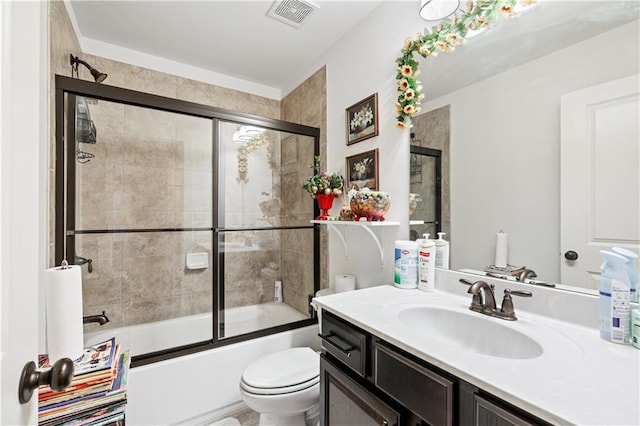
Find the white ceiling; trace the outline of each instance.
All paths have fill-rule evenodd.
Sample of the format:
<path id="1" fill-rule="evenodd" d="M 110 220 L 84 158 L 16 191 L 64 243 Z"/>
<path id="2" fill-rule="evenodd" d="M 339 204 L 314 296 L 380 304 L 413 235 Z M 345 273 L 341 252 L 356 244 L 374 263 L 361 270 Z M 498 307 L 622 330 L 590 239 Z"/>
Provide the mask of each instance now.
<path id="1" fill-rule="evenodd" d="M 640 0 L 632 0 L 578 1 L 540 0 L 537 6 L 516 19 L 500 19 L 493 28 L 468 40 L 466 44 L 449 53 L 441 54 L 436 58 L 421 59 L 422 67 L 422 79 L 427 89 L 426 95 L 427 99 L 433 99 L 548 54 L 640 18 Z"/>
<path id="2" fill-rule="evenodd" d="M 274 2 L 270 0 L 256 1 L 237 0 L 233 1 L 111 1 L 71 0 L 68 4 L 77 24 L 81 46 L 96 45 L 95 41 L 133 50 L 210 71 L 251 81 L 282 90 L 289 87 L 304 75 L 319 57 L 377 7 L 383 0 L 336 1 L 312 0 L 318 7 L 298 29 L 267 16 L 269 10 Z"/>
<path id="3" fill-rule="evenodd" d="M 219 0 L 199 1 L 149 1 L 145 0 L 117 1 L 67 0 L 67 5 L 79 32 L 82 47 L 91 46 L 89 53 L 109 57 L 107 46 L 117 46 L 205 70 L 253 82 L 276 89 L 279 94 L 285 95 L 312 72 L 320 57 L 384 1 L 400 0 L 313 0 L 319 7 L 299 29 L 266 16 L 274 1 Z M 427 100 L 460 88 L 638 18 L 640 13 L 640 0 L 575 1 L 539 0 L 539 5 L 519 18 L 511 20 L 500 19 L 494 28 L 472 39 L 452 53 L 440 54 L 437 59 L 430 58 L 425 61 L 421 78 L 427 89 Z M 431 25 L 418 17 L 419 0 L 406 0 L 406 7 L 416 7 L 416 21 L 407 22 L 407 28 L 419 28 Z"/>

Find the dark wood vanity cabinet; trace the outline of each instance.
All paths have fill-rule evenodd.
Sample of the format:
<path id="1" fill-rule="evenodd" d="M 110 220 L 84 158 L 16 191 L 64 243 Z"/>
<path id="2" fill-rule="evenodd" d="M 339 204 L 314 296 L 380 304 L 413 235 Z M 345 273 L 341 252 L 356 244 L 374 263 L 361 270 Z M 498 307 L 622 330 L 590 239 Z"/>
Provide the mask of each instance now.
<path id="1" fill-rule="evenodd" d="M 394 409 L 344 372 L 324 355 L 321 355 L 320 382 L 321 402 L 320 425 L 346 426 L 350 425 L 367 426 L 379 425 L 400 426 L 400 413 Z"/>
<path id="2" fill-rule="evenodd" d="M 382 340 L 329 312 L 322 311 L 322 345 L 320 387 L 320 426 L 366 426 L 370 425 L 425 426 L 508 426 L 549 425 L 544 422 L 460 379 Z"/>

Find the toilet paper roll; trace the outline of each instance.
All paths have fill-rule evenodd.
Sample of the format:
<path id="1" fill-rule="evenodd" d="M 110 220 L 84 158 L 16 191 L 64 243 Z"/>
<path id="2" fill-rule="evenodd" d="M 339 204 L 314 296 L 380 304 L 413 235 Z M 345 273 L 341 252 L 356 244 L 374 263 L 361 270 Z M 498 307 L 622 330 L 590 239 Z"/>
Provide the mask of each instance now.
<path id="1" fill-rule="evenodd" d="M 47 350 L 51 364 L 64 357 L 74 360 L 82 356 L 84 344 L 83 337 L 82 285 L 81 270 L 79 266 L 74 265 L 65 268 L 61 267 L 47 269 L 45 274 L 46 280 L 46 288 Z"/>
<path id="2" fill-rule="evenodd" d="M 507 266 L 507 244 L 508 234 L 501 230 L 496 234 L 496 240 L 495 259 L 494 266 L 503 268 Z"/>
<path id="3" fill-rule="evenodd" d="M 355 276 L 349 275 L 336 275 L 335 280 L 334 291 L 337 293 L 347 291 L 355 290 L 356 283 L 355 280 Z"/>

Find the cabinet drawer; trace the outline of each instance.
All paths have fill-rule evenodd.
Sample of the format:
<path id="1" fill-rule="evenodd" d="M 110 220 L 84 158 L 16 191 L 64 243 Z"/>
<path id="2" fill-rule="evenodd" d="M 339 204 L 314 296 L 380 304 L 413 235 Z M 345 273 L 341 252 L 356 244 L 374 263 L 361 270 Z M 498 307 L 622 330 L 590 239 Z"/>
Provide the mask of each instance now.
<path id="1" fill-rule="evenodd" d="M 362 377 L 366 377 L 366 357 L 368 345 L 368 334 L 327 311 L 322 311 L 322 326 L 321 328 L 322 348 Z"/>
<path id="2" fill-rule="evenodd" d="M 376 386 L 414 413 L 430 424 L 436 426 L 453 424 L 453 414 L 454 382 L 427 368 L 411 360 L 394 350 L 376 342 L 374 348 L 375 353 L 374 372 L 374 378 Z"/>

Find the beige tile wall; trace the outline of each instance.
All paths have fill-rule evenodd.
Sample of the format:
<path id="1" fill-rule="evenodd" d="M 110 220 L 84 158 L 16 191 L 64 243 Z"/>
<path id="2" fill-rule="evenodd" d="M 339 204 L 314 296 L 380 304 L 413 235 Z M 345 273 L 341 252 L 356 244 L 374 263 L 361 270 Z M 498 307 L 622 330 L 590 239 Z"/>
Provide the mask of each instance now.
<path id="1" fill-rule="evenodd" d="M 79 215 L 77 228 L 96 229 L 189 226 L 211 226 L 212 214 L 210 205 L 212 186 L 210 145 L 200 142 L 206 133 L 210 139 L 210 124 L 198 119 L 99 102 L 90 106 L 92 117 L 97 125 L 99 144 L 83 144 L 82 148 L 97 156 L 88 163 L 78 166 Z M 207 251 L 211 257 L 211 232 L 185 232 L 181 233 L 136 233 L 79 235 L 76 240 L 76 254 L 93 259 L 93 274 L 83 265 L 84 315 L 96 314 L 105 309 L 112 321 L 107 327 L 135 324 L 212 311 L 211 268 L 191 272 L 185 268 L 185 254 L 194 251 Z M 326 153 L 326 84 L 324 67 L 287 97 L 282 102 L 155 71 L 91 55 L 83 55 L 62 2 L 49 2 L 50 62 L 51 76 L 49 92 L 50 109 L 49 214 L 49 263 L 54 264 L 55 172 L 55 131 L 54 74 L 71 76 L 69 54 L 73 53 L 109 75 L 104 84 L 150 93 L 267 117 L 321 127 L 321 152 Z M 225 293 L 229 305 L 235 306 L 272 300 L 274 277 L 284 280 L 284 301 L 307 314 L 307 295 L 313 291 L 312 268 L 312 231 L 284 231 L 281 256 L 279 237 L 263 237 L 265 249 L 255 253 L 235 253 L 229 257 L 226 272 L 234 274 Z M 295 214 L 308 220 L 313 215 L 311 201 L 303 206 L 304 193 L 300 187 L 309 170 L 297 160 L 310 156 L 307 147 L 299 151 L 283 140 L 283 175 L 277 179 L 284 200 L 286 194 Z M 324 266 L 321 286 L 326 287 L 326 256 L 322 256 Z M 80 66 L 80 78 L 91 80 L 87 71 Z M 326 233 L 322 234 L 322 248 L 326 251 Z M 100 326 L 88 324 L 87 331 Z"/>
<path id="2" fill-rule="evenodd" d="M 320 128 L 320 154 L 323 159 L 322 168 L 326 167 L 327 140 L 326 135 L 326 67 L 323 67 L 285 97 L 282 101 L 282 119 L 289 121 Z M 282 189 L 284 205 L 303 222 L 313 218 L 314 201 L 301 189 L 301 185 L 313 173 L 309 166 L 313 157 L 313 147 L 308 144 L 301 144 L 298 138 L 292 137 L 282 142 Z M 292 269 L 290 273 L 292 281 L 303 280 L 302 287 L 287 288 L 284 284 L 284 298 L 303 313 L 307 312 L 307 295 L 313 293 L 313 282 L 307 282 L 309 275 L 308 271 Z M 290 265 L 301 264 L 312 269 L 312 254 L 301 249 L 286 238 L 283 247 L 292 247 L 283 249 L 283 264 Z M 321 255 L 320 288 L 329 287 L 328 276 L 328 256 Z M 322 227 L 321 232 L 320 250 L 323 254 L 327 252 L 327 231 Z M 291 238 L 312 239 L 312 234 L 303 234 Z"/>

